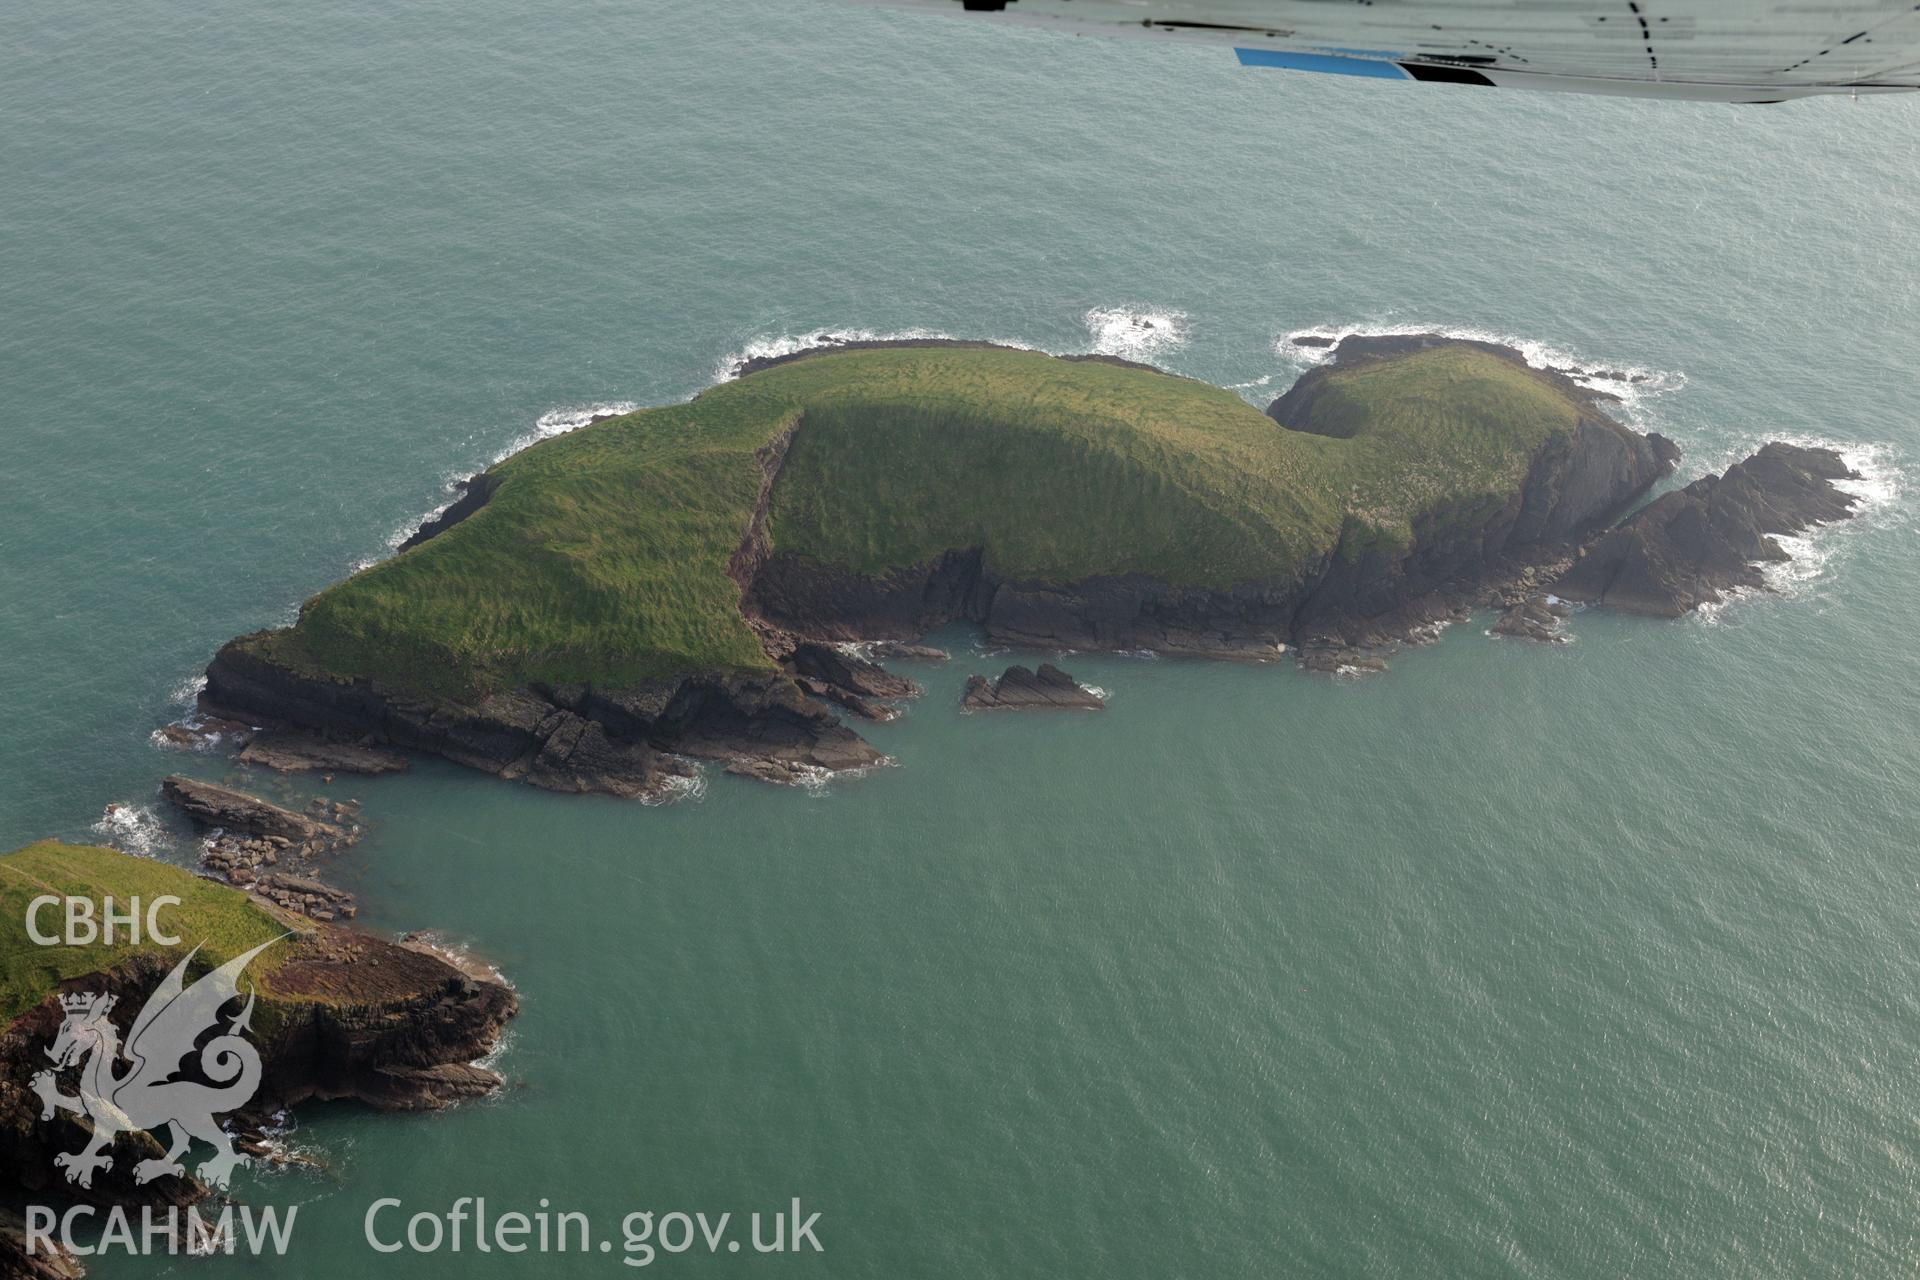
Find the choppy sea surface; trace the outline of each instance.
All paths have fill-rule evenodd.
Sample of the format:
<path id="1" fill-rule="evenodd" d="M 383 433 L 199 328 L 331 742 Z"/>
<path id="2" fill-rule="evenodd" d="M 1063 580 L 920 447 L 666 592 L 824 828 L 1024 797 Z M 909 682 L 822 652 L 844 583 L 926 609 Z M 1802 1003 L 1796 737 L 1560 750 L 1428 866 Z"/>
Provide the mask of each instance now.
<path id="1" fill-rule="evenodd" d="M 373 1254 L 361 1217 L 383 1195 L 421 1211 L 484 1195 L 494 1210 L 583 1209 L 613 1238 L 625 1212 L 820 1210 L 821 1255 L 659 1254 L 666 1272 L 843 1276 L 1907 1276 L 1920 1254 L 1920 683 L 1915 677 L 1920 101 L 1836 100 L 1751 109 L 1388 86 L 1238 69 L 1224 51 L 1005 35 L 800 0 L 789 3 L 156 5 L 103 1 L 0 12 L 0 710 L 0 848 L 43 836 L 107 838 L 190 863 L 194 846 L 158 812 L 157 779 L 230 766 L 154 747 L 212 650 L 392 546 L 464 473 L 599 409 L 684 399 L 743 359 L 827 333 L 944 334 L 1131 355 L 1268 399 L 1306 367 L 1289 334 L 1422 326 L 1504 337 L 1582 364 L 1644 373 L 1623 412 L 1681 441 L 1690 478 L 1773 436 L 1835 443 L 1862 463 L 1867 515 L 1803 542 L 1779 589 L 1677 624 L 1583 613 L 1567 647 L 1492 641 L 1476 621 L 1370 679 L 1309 678 L 1292 670 L 1076 654 L 1068 667 L 1112 696 L 1102 716 L 959 716 L 963 677 L 1012 660 L 957 632 L 951 665 L 910 667 L 931 691 L 902 721 L 872 731 L 899 766 L 806 793 L 712 776 L 696 796 L 661 807 L 541 794 L 442 766 L 327 789 L 363 800 L 373 833 L 330 868 L 379 931 L 427 928 L 501 966 L 523 997 L 499 1100 L 426 1117 L 315 1108 L 290 1137 L 327 1168 L 247 1177 L 247 1201 L 301 1205 L 293 1252 L 246 1275 L 620 1275 L 622 1255 Z M 239 1264 L 110 1260 L 97 1275 L 241 1274 Z"/>

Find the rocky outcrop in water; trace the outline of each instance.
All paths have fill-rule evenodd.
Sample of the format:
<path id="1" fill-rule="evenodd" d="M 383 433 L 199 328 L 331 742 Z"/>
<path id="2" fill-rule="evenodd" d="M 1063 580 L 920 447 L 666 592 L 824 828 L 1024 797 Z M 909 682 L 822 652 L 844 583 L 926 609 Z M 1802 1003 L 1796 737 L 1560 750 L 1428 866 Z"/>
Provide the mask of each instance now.
<path id="1" fill-rule="evenodd" d="M 219 829 L 231 835 L 257 837 L 315 850 L 340 846 L 349 841 L 349 833 L 340 826 L 291 811 L 254 796 L 227 787 L 174 774 L 162 781 L 162 794 L 187 817 L 202 827 Z"/>
<path id="2" fill-rule="evenodd" d="M 1723 599 L 1728 591 L 1766 585 L 1760 565 L 1791 558 L 1775 539 L 1850 516 L 1857 501 L 1833 482 L 1859 478 L 1834 451 L 1775 442 L 1718 476 L 1708 476 L 1655 500 L 1584 550 L 1555 588 L 1562 596 L 1670 618 Z"/>
<path id="3" fill-rule="evenodd" d="M 1490 629 L 1492 635 L 1533 640 L 1549 643 L 1563 642 L 1570 638 L 1564 634 L 1563 622 L 1571 613 L 1571 608 L 1559 600 L 1539 595 L 1530 595 L 1506 609 Z"/>
<path id="4" fill-rule="evenodd" d="M 1042 708 L 1099 710 L 1104 707 L 1103 698 L 1076 682 L 1070 674 L 1050 663 L 1041 663 L 1037 671 L 1021 665 L 1010 666 L 996 681 L 980 675 L 970 675 L 964 687 L 961 704 L 967 710 Z"/>
<path id="5" fill-rule="evenodd" d="M 393 752 L 362 744 L 335 742 L 300 733 L 270 732 L 254 735 L 238 755 L 240 762 L 283 772 L 342 772 L 377 775 L 407 771 L 410 762 Z"/>
<path id="6" fill-rule="evenodd" d="M 876 662 L 847 651 L 843 647 L 807 641 L 797 642 L 783 664 L 805 692 L 832 701 L 869 720 L 891 720 L 898 714 L 884 702 L 920 696 L 922 690 L 916 682 L 889 672 Z"/>

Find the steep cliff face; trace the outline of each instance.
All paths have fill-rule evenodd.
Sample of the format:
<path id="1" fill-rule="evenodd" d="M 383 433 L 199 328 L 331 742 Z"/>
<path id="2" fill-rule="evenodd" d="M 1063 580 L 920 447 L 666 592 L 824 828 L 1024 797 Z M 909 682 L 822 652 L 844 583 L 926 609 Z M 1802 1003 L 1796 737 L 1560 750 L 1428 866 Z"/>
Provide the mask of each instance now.
<path id="1" fill-rule="evenodd" d="M 388 941 L 350 929 L 288 919 L 290 954 L 257 985 L 259 996 L 249 1033 L 262 1058 L 262 1083 L 249 1104 L 233 1118 L 242 1131 L 307 1100 L 353 1099 L 382 1110 L 434 1109 L 489 1092 L 500 1084 L 498 1075 L 473 1064 L 491 1052 L 519 1001 L 500 979 L 421 945 Z M 53 1161 L 57 1153 L 81 1149 L 87 1138 L 85 1123 L 64 1110 L 44 1119 L 40 1098 L 28 1086 L 65 1016 L 58 995 L 72 991 L 100 991 L 118 997 L 111 1019 L 123 1035 L 178 956 L 139 951 L 94 974 L 67 979 L 0 1031 L 0 1181 L 29 1196 L 71 1197 L 97 1204 L 187 1204 L 208 1193 L 194 1178 L 161 1177 L 143 1185 L 132 1180 L 135 1163 L 161 1154 L 161 1145 L 148 1133 L 123 1134 L 112 1149 L 113 1163 L 85 1189 L 66 1182 Z"/>
<path id="2" fill-rule="evenodd" d="M 254 723 L 282 724 L 438 754 L 465 766 L 554 790 L 648 797 L 666 793 L 690 768 L 676 756 L 763 762 L 771 770 L 848 769 L 875 765 L 883 756 L 817 704 L 807 699 L 784 673 L 713 673 L 653 681 L 618 690 L 546 685 L 497 693 L 469 704 L 421 696 L 368 680 L 343 681 L 302 670 L 259 651 L 261 633 L 228 643 L 209 665 L 202 703 L 213 714 Z"/>
<path id="3" fill-rule="evenodd" d="M 1598 532 L 1673 470 L 1680 455 L 1674 443 L 1658 434 L 1642 435 L 1598 414 L 1583 414 L 1569 430 L 1549 435 L 1535 454 L 1523 485 L 1503 500 L 1473 506 L 1436 509 L 1415 521 L 1412 545 L 1381 549 L 1344 539 L 1295 615 L 1295 628 L 1368 639 L 1374 621 L 1395 616 L 1427 593 L 1468 588 L 1509 574 L 1514 567 L 1571 552 L 1580 541 Z"/>

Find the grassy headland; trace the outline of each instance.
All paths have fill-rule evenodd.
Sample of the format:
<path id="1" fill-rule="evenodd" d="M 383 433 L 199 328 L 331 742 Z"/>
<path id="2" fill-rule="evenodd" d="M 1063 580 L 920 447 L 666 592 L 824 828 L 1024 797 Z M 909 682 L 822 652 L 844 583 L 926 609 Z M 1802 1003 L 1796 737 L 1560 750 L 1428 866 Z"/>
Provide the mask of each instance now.
<path id="1" fill-rule="evenodd" d="M 1198 588 L 1308 573 L 1342 545 L 1407 546 L 1419 518 L 1484 510 L 1511 497 L 1542 440 L 1577 421 L 1580 404 L 1551 379 L 1482 351 L 1444 347 L 1332 370 L 1305 431 L 1283 429 L 1231 392 L 1149 370 L 1007 349 L 960 347 L 845 351 L 808 356 L 711 389 L 686 404 L 647 409 L 537 444 L 494 467 L 495 490 L 482 509 L 423 544 L 335 585 L 308 602 L 296 628 L 253 639 L 276 660 L 314 674 L 375 677 L 401 687 L 457 698 L 536 681 L 614 686 L 692 671 L 762 670 L 771 665 L 739 613 L 739 590 L 726 568 L 750 523 L 762 480 L 754 451 L 800 424 L 771 497 L 771 547 L 868 574 L 920 564 L 948 549 L 980 547 L 997 577 L 1062 581 L 1135 572 Z"/>
<path id="2" fill-rule="evenodd" d="M 291 926 L 273 917 L 241 891 L 193 875 L 178 867 L 100 847 L 41 841 L 0 856 L 0 913 L 10 924 L 0 932 L 0 1026 L 40 1000 L 62 980 L 107 970 L 139 951 L 164 956 L 173 964 L 197 943 L 210 967 L 289 931 Z M 29 902 L 46 894 L 93 899 L 95 922 L 101 919 L 106 896 L 124 913 L 136 897 L 142 906 L 141 945 L 42 946 L 32 942 L 24 929 Z M 163 909 L 158 921 L 165 930 L 182 938 L 179 948 L 154 945 L 145 938 L 145 906 L 167 894 L 181 899 L 181 906 Z M 249 966 L 250 979 L 264 979 L 290 952 L 290 948 L 271 948 Z M 44 908 L 38 925 L 44 933 L 59 934 L 64 926 L 60 907 Z"/>

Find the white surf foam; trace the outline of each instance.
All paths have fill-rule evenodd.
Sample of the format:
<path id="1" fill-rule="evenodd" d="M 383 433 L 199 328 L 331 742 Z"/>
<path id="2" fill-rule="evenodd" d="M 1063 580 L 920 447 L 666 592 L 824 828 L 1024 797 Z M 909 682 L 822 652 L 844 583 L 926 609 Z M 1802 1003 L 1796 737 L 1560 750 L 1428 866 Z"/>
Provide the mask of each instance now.
<path id="1" fill-rule="evenodd" d="M 1184 311 L 1125 306 L 1091 308 L 1081 317 L 1088 331 L 1092 353 L 1149 362 L 1185 347 L 1189 341 L 1189 318 Z"/>
<path id="2" fill-rule="evenodd" d="M 1333 340 L 1352 335 L 1373 337 L 1406 334 L 1432 333 L 1451 338 L 1497 343 L 1517 349 L 1533 366 L 1562 373 L 1583 387 L 1619 397 L 1618 411 L 1636 424 L 1651 400 L 1686 386 L 1686 376 L 1680 372 L 1590 357 L 1544 341 L 1465 326 L 1408 322 L 1369 321 L 1364 323 L 1316 325 L 1288 331 L 1275 340 L 1274 351 L 1302 372 L 1330 359 L 1333 347 L 1298 347 L 1294 339 L 1308 337 Z M 1608 372 L 1626 375 L 1621 380 L 1599 376 Z"/>
<path id="3" fill-rule="evenodd" d="M 940 330 L 918 327 L 887 331 L 862 328 L 829 326 L 794 334 L 764 335 L 749 340 L 740 348 L 722 357 L 715 367 L 710 382 L 716 384 L 734 379 L 749 361 L 789 356 L 817 348 L 829 348 L 853 343 L 951 339 L 953 335 Z M 997 339 L 988 339 L 1010 346 L 1024 346 L 1028 344 Z"/>
<path id="4" fill-rule="evenodd" d="M 694 772 L 689 775 L 670 777 L 659 792 L 642 796 L 640 802 L 648 807 L 683 802 L 699 802 L 705 798 L 708 788 L 705 771 L 696 766 Z"/>
<path id="5" fill-rule="evenodd" d="M 1189 321 L 1186 312 L 1132 305 L 1093 307 L 1080 316 L 1088 335 L 1087 346 L 1076 351 L 1055 350 L 1020 338 L 989 335 L 956 335 L 940 329 L 919 326 L 890 330 L 879 330 L 856 326 L 825 326 L 799 332 L 756 336 L 722 357 L 711 372 L 710 385 L 734 379 L 749 361 L 795 355 L 804 351 L 868 342 L 961 340 L 989 342 L 1001 346 L 1060 354 L 1102 354 L 1144 361 L 1184 348 L 1189 340 Z"/>
<path id="6" fill-rule="evenodd" d="M 156 857 L 168 842 L 166 830 L 159 817 L 150 807 L 128 804 L 109 804 L 90 829 L 108 846 L 140 857 Z"/>
<path id="7" fill-rule="evenodd" d="M 1764 562 L 1760 567 L 1766 591 L 1741 589 L 1729 592 L 1723 601 L 1701 606 L 1692 616 L 1703 625 L 1716 625 L 1728 620 L 1730 608 L 1758 597 L 1802 598 L 1814 592 L 1865 529 L 1884 527 L 1907 510 L 1902 499 L 1909 487 L 1907 469 L 1886 444 L 1844 442 L 1816 436 L 1771 432 L 1765 439 L 1835 451 L 1859 478 L 1834 482 L 1836 487 L 1860 499 L 1852 518 L 1814 527 L 1797 535 L 1779 535 L 1774 539 L 1791 558 L 1783 562 Z M 1710 464 L 1703 473 L 1718 472 L 1751 455 L 1766 441 L 1758 441 L 1727 451 L 1717 464 Z"/>
<path id="8" fill-rule="evenodd" d="M 502 1028 L 489 1052 L 473 1061 L 470 1066 L 499 1074 L 499 1064 L 507 1058 L 517 1042 L 517 1033 L 512 1027 Z"/>
<path id="9" fill-rule="evenodd" d="M 422 930 L 401 934 L 396 941 L 425 948 L 440 956 L 456 968 L 468 973 L 480 975 L 516 990 L 515 983 L 496 966 L 477 956 L 466 946 L 450 939 L 438 931 Z"/>
<path id="10" fill-rule="evenodd" d="M 207 684 L 207 678 L 202 671 L 182 681 L 174 687 L 169 696 L 170 703 L 191 710 L 197 708 L 199 695 L 203 692 Z"/>

